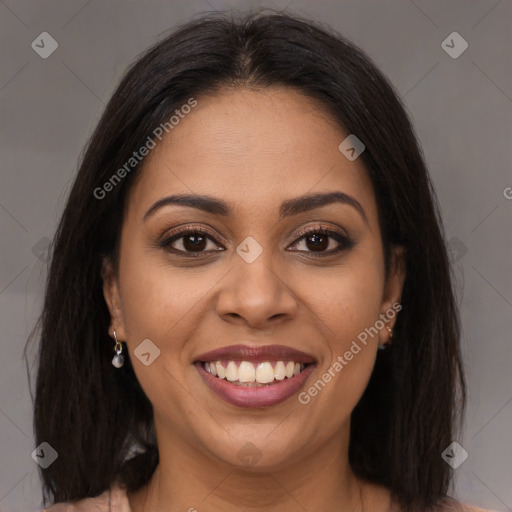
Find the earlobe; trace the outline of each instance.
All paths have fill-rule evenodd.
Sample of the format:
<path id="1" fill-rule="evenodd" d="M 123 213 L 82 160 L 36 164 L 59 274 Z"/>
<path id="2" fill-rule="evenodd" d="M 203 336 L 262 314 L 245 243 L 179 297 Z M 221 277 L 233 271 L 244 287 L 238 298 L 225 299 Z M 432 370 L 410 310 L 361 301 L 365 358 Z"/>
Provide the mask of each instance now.
<path id="1" fill-rule="evenodd" d="M 110 314 L 111 319 L 109 329 L 109 335 L 113 338 L 113 332 L 115 329 L 119 338 L 124 339 L 124 326 L 118 282 L 114 267 L 110 259 L 104 257 L 102 264 L 102 273 L 101 275 L 103 283 L 103 295 Z"/>

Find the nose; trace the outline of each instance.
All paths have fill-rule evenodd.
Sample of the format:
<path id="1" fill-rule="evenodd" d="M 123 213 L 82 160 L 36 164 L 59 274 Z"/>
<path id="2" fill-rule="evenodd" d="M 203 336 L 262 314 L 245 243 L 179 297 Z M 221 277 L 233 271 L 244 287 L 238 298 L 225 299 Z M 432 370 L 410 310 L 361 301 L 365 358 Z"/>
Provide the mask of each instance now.
<path id="1" fill-rule="evenodd" d="M 294 318 L 298 309 L 298 303 L 286 275 L 282 272 L 282 268 L 272 263 L 270 252 L 264 251 L 254 262 L 248 263 L 241 258 L 235 256 L 234 266 L 223 281 L 223 285 L 218 295 L 217 308 L 218 315 L 227 322 L 242 324 L 259 329 L 270 328 Z"/>

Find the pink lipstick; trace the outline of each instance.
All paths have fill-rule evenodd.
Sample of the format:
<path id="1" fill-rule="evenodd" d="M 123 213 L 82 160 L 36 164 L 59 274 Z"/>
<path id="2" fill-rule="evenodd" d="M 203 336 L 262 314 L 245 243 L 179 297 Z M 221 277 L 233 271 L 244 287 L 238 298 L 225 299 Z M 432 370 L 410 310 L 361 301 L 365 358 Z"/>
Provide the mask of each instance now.
<path id="1" fill-rule="evenodd" d="M 250 346 L 246 345 L 233 345 L 201 354 L 195 358 L 194 365 L 207 386 L 221 398 L 230 404 L 240 407 L 262 408 L 279 404 L 296 394 L 316 367 L 316 359 L 311 355 L 283 345 Z"/>

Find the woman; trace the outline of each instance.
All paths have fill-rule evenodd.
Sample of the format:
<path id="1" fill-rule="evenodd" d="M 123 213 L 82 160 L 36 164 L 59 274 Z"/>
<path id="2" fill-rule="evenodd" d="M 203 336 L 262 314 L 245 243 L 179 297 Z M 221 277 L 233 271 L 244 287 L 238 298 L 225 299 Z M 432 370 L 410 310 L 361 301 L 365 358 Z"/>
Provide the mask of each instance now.
<path id="1" fill-rule="evenodd" d="M 258 13 L 233 18 L 223 15 L 205 17 L 187 24 L 144 54 L 128 71 L 113 96 L 88 145 L 56 235 L 44 307 L 34 418 L 37 446 L 46 441 L 59 456 L 42 473 L 47 510 L 176 511 L 372 511 L 477 510 L 447 497 L 452 470 L 440 455 L 456 439 L 466 396 L 459 347 L 459 320 L 435 195 L 408 117 L 389 83 L 363 52 L 330 30 L 294 16 Z"/>

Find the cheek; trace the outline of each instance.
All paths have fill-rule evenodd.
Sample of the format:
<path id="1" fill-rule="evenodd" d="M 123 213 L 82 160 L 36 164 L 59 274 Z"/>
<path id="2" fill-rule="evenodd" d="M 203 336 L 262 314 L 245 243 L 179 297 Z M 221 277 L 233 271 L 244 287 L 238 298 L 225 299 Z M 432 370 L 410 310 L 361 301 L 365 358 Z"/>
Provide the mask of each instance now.
<path id="1" fill-rule="evenodd" d="M 377 351 L 378 335 L 368 335 L 366 330 L 375 325 L 380 313 L 382 287 L 375 273 L 375 279 L 369 279 L 369 273 L 360 276 L 355 272 L 351 272 L 344 278 L 340 275 L 334 288 L 331 283 L 331 288 L 324 293 L 317 306 L 318 316 L 324 335 L 323 359 L 319 362 L 317 375 L 299 395 L 299 403 L 304 405 L 306 413 L 310 419 L 317 418 L 322 424 L 322 435 L 326 438 L 336 433 L 341 425 L 346 424 L 367 386 L 373 370 Z"/>
<path id="2" fill-rule="evenodd" d="M 315 304 L 316 313 L 323 324 L 328 328 L 329 338 L 333 340 L 332 349 L 337 353 L 345 350 L 345 346 L 367 328 L 374 325 L 380 315 L 384 287 L 383 270 L 382 265 L 378 258 L 372 257 L 365 258 L 359 255 L 355 255 L 343 265 L 321 279 L 317 284 L 316 291 L 307 291 L 309 302 Z"/>
<path id="3" fill-rule="evenodd" d="M 175 406 L 182 411 L 190 407 L 190 397 L 182 392 L 186 373 L 190 370 L 186 355 L 187 342 L 193 329 L 200 322 L 195 309 L 218 278 L 191 270 L 174 269 L 155 262 L 155 257 L 128 250 L 123 253 L 119 271 L 119 278 L 121 285 L 121 298 L 123 306 L 123 316 L 130 357 L 137 379 L 157 411 L 168 410 L 170 396 Z M 149 339 L 159 350 L 157 357 L 148 365 L 137 358 L 136 352 L 142 341 Z M 150 359 L 154 358 L 150 347 Z"/>
<path id="4" fill-rule="evenodd" d="M 317 401 L 318 410 L 330 409 L 329 418 L 333 429 L 346 420 L 364 392 L 373 370 L 379 338 L 375 326 L 381 312 L 384 280 L 383 262 L 378 258 L 379 250 L 360 252 L 331 274 L 318 283 L 317 292 L 310 296 L 309 300 L 314 306 L 318 324 L 327 342 L 325 356 L 321 362 L 317 378 L 305 392 L 301 403 Z"/>
<path id="5" fill-rule="evenodd" d="M 149 338 L 161 343 L 180 338 L 177 334 L 182 326 L 187 323 L 187 314 L 200 303 L 206 292 L 215 282 L 214 276 L 192 269 L 177 269 L 163 263 L 152 255 L 146 255 L 142 252 L 126 251 L 120 265 L 121 298 L 123 306 L 124 321 L 128 338 L 133 342 L 140 338 Z"/>

